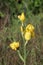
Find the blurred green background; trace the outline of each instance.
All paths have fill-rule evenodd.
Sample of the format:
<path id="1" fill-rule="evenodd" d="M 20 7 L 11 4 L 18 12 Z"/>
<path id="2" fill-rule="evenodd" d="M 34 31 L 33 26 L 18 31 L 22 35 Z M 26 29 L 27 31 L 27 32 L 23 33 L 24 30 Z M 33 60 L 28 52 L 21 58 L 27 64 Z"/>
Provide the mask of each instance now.
<path id="1" fill-rule="evenodd" d="M 30 23 L 34 25 L 35 27 L 35 38 L 30 40 L 28 43 L 27 47 L 27 51 L 29 51 L 29 53 L 27 57 L 27 65 L 43 65 L 43 0 L 0 0 L 0 65 L 23 65 L 23 64 L 18 55 L 17 56 L 17 52 L 12 50 L 13 49 L 8 48 L 9 44 L 14 41 L 17 40 L 15 41 L 20 41 L 21 45 L 20 43 L 20 48 L 19 49 L 22 55 L 23 55 L 23 42 L 22 37 L 20 33 L 20 29 L 21 23 L 17 16 L 21 14 L 23 12 L 24 12 L 26 17 L 25 24 L 26 25 Z"/>

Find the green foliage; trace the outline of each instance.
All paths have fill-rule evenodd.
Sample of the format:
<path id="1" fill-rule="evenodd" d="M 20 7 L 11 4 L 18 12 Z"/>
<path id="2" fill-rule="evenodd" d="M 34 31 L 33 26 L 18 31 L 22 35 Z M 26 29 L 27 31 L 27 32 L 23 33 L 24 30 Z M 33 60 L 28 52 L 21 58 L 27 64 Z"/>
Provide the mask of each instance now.
<path id="1" fill-rule="evenodd" d="M 0 17 L 4 18 L 3 17 L 6 15 L 0 11 Z"/>

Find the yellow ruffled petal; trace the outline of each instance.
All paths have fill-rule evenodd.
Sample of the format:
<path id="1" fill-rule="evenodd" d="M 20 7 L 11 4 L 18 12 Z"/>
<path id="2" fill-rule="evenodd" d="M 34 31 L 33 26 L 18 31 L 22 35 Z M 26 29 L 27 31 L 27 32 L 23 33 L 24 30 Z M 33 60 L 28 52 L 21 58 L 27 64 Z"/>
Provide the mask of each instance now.
<path id="1" fill-rule="evenodd" d="M 26 32 L 25 35 L 25 40 L 27 40 L 27 41 L 31 39 L 31 32 Z"/>
<path id="2" fill-rule="evenodd" d="M 30 24 L 26 26 L 26 31 L 28 31 L 33 32 L 34 28 L 35 27 L 31 24 Z"/>
<path id="3" fill-rule="evenodd" d="M 16 44 L 15 42 L 15 47 L 18 48 L 19 46 L 19 42 L 17 42 Z"/>
<path id="4" fill-rule="evenodd" d="M 19 14 L 18 18 L 20 19 L 21 17 Z"/>
<path id="5" fill-rule="evenodd" d="M 19 42 L 14 42 L 10 44 L 10 46 L 13 50 L 17 50 L 17 49 L 19 46 Z"/>
<path id="6" fill-rule="evenodd" d="M 20 22 L 24 22 L 25 18 L 25 16 L 23 12 L 22 14 L 17 17 L 22 21 Z"/>

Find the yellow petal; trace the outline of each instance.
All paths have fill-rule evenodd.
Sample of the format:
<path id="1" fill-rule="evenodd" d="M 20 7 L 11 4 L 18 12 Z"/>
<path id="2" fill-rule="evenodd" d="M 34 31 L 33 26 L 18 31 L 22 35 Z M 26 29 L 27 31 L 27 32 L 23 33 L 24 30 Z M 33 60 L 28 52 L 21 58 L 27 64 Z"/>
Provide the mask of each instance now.
<path id="1" fill-rule="evenodd" d="M 25 35 L 25 40 L 27 40 L 27 41 L 31 39 L 31 33 L 30 32 L 26 32 Z"/>
<path id="2" fill-rule="evenodd" d="M 14 42 L 10 44 L 10 47 L 14 50 L 16 50 L 19 46 L 19 42 Z"/>
<path id="3" fill-rule="evenodd" d="M 18 48 L 14 48 L 15 52 L 17 49 Z"/>
<path id="4" fill-rule="evenodd" d="M 20 19 L 21 16 L 19 14 L 18 18 Z"/>
<path id="5" fill-rule="evenodd" d="M 34 28 L 35 27 L 31 24 L 30 24 L 26 26 L 26 31 L 28 31 L 33 32 Z"/>
<path id="6" fill-rule="evenodd" d="M 15 47 L 18 48 L 19 46 L 19 42 L 17 42 L 16 44 L 15 42 Z"/>
<path id="7" fill-rule="evenodd" d="M 13 49 L 15 49 L 14 45 L 10 44 L 10 47 Z"/>
<path id="8" fill-rule="evenodd" d="M 22 21 L 20 22 L 24 22 L 25 18 L 25 16 L 23 12 L 22 14 L 17 17 Z"/>

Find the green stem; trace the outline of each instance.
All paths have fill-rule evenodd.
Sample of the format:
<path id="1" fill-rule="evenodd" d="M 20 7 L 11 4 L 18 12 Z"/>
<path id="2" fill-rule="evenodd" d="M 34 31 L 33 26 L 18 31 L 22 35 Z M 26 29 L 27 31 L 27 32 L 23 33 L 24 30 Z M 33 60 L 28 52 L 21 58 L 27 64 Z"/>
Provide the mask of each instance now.
<path id="1" fill-rule="evenodd" d="M 27 42 L 27 40 L 25 44 L 24 43 L 24 65 L 26 65 L 26 45 L 25 45 Z"/>
<path id="2" fill-rule="evenodd" d="M 25 65 L 26 65 L 26 55 L 27 57 L 26 52 L 26 46 L 28 41 L 25 42 L 23 34 L 22 35 L 22 36 L 24 44 L 24 62 L 23 60 L 24 64 Z M 23 27 L 23 24 L 22 25 Z M 22 32 L 21 31 L 21 33 L 22 33 Z"/>
<path id="3" fill-rule="evenodd" d="M 27 45 L 28 41 L 26 41 L 25 46 Z"/>
<path id="4" fill-rule="evenodd" d="M 21 55 L 19 50 L 17 50 L 19 56 L 22 61 L 24 62 L 24 60 L 22 56 L 23 55 Z"/>

